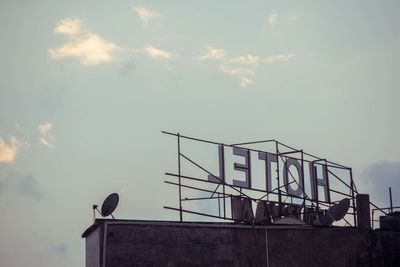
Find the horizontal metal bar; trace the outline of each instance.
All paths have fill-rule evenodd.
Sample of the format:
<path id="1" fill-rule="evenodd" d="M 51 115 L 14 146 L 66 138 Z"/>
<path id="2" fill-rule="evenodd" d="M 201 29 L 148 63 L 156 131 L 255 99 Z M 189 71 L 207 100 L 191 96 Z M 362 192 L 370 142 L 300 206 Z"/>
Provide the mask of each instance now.
<path id="1" fill-rule="evenodd" d="M 372 209 L 372 211 L 381 210 L 389 210 L 392 208 L 390 207 L 386 207 L 388 208 L 384 208 Z M 395 206 L 397 207 L 392 207 L 393 209 L 398 208 L 400 208 L 400 206 Z"/>
<path id="2" fill-rule="evenodd" d="M 200 191 L 205 192 L 212 193 L 214 192 L 210 190 L 202 189 L 186 185 L 182 185 L 181 183 L 181 187 L 185 187 L 186 188 Z M 164 181 L 165 183 L 173 185 L 179 186 L 179 183 L 176 183 L 168 181 Z M 183 176 L 182 178 L 184 178 Z M 222 194 L 221 192 L 220 194 Z M 227 193 L 226 195 L 228 195 Z"/>
<path id="3" fill-rule="evenodd" d="M 249 145 L 250 144 L 266 143 L 269 142 L 276 142 L 276 140 L 272 139 L 268 139 L 270 140 L 263 140 L 259 141 L 247 142 L 241 143 L 231 144 L 231 146 Z"/>
<path id="4" fill-rule="evenodd" d="M 163 208 L 177 211 L 181 211 L 187 213 L 195 214 L 197 215 L 206 216 L 219 219 L 230 220 L 234 221 L 234 220 L 230 218 L 226 218 L 214 215 L 207 214 L 198 212 L 191 211 L 183 209 L 179 210 L 181 209 L 165 206 Z"/>
<path id="5" fill-rule="evenodd" d="M 332 192 L 346 196 L 351 198 L 353 197 L 349 194 L 343 193 L 330 188 L 329 191 Z"/>
<path id="6" fill-rule="evenodd" d="M 388 215 L 388 213 L 387 213 L 382 209 L 375 205 L 375 204 L 371 202 L 369 203 L 377 209 L 374 210 L 379 210 L 385 214 L 386 215 Z"/>
<path id="7" fill-rule="evenodd" d="M 195 138 L 183 135 L 179 135 L 181 139 L 182 138 L 196 141 L 198 141 L 211 144 L 221 145 L 223 143 L 220 143 L 212 141 L 205 140 L 203 139 Z M 178 136 L 178 134 L 165 131 L 160 131 L 163 133 L 169 135 Z"/>
<path id="8" fill-rule="evenodd" d="M 282 157 L 286 157 L 283 155 L 295 153 L 301 153 L 301 152 L 305 153 L 301 150 L 293 150 L 295 151 L 282 152 L 278 154 Z"/>
<path id="9" fill-rule="evenodd" d="M 227 186 L 241 194 L 243 194 L 243 193 L 232 185 L 228 184 L 224 181 L 220 179 L 215 176 L 210 172 L 192 160 L 186 156 L 181 153 L 180 154 L 181 156 L 199 168 L 208 174 L 218 179 L 219 180 L 218 184 L 222 184 Z M 250 196 L 245 195 L 248 197 Z"/>
<path id="10" fill-rule="evenodd" d="M 198 178 L 191 177 L 189 176 L 181 175 L 180 177 L 186 179 L 207 183 L 218 184 L 219 182 L 210 181 Z M 240 188 L 243 190 L 255 191 L 256 192 L 269 193 L 275 195 L 280 195 L 277 193 L 272 191 L 268 192 L 264 190 L 253 188 Z M 304 199 L 305 198 L 287 194 L 281 191 L 281 195 L 285 197 L 292 197 L 292 198 L 304 200 Z M 174 177 L 179 178 L 178 174 L 168 173 L 164 174 L 170 176 Z M 333 204 L 332 203 L 320 200 L 319 199 L 319 203 L 324 203 L 329 205 Z M 238 189 L 234 186 L 229 184 L 225 184 L 236 191 Z M 257 202 L 258 199 L 252 198 L 248 196 L 245 196 L 254 201 Z M 316 202 L 316 200 L 311 199 L 307 198 L 306 200 L 312 202 Z M 212 193 L 214 191 L 207 191 Z M 243 192 L 240 193 L 243 194 Z"/>
<path id="11" fill-rule="evenodd" d="M 182 138 L 206 143 L 217 145 L 223 145 L 227 147 L 239 147 L 239 145 L 235 145 L 223 144 L 222 142 L 218 142 L 210 141 L 203 139 L 195 138 L 183 135 L 179 135 L 181 139 Z M 350 168 L 330 161 L 326 161 L 334 165 L 332 165 L 326 164 L 326 166 L 339 169 L 352 169 Z M 253 152 L 260 152 L 264 153 L 268 151 L 264 151 L 256 149 L 242 147 L 240 148 L 246 149 Z M 165 131 L 160 131 L 165 134 L 174 136 L 178 136 L 178 134 Z M 293 148 L 275 140 L 274 141 L 281 145 L 293 150 L 298 150 Z M 305 155 L 318 159 L 322 159 L 313 155 L 303 151 L 304 155 Z M 309 163 L 313 161 L 307 159 L 302 160 Z M 300 158 L 292 157 L 295 159 L 300 160 L 302 159 Z M 322 165 L 323 164 L 315 163 L 318 165 Z"/>
<path id="12" fill-rule="evenodd" d="M 182 199 L 182 201 L 186 201 L 199 200 L 203 200 L 218 199 L 231 197 L 229 195 L 227 196 L 211 197 L 204 197 L 190 198 L 186 198 Z"/>

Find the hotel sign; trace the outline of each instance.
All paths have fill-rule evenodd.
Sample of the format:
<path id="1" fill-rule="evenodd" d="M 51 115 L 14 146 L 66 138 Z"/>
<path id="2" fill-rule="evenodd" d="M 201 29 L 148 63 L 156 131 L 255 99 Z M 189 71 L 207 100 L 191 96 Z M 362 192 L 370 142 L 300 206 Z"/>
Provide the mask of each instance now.
<path id="1" fill-rule="evenodd" d="M 287 215 L 309 224 L 320 224 L 324 215 L 345 197 L 352 200 L 350 207 L 355 220 L 355 207 L 354 196 L 356 191 L 352 176 L 351 168 L 338 164 L 291 147 L 275 140 L 268 140 L 235 144 L 225 144 L 181 135 L 167 132 L 163 133 L 177 137 L 177 172 L 167 172 L 168 177 L 174 177 L 173 181 L 168 180 L 164 182 L 178 187 L 179 201 L 179 207 L 172 207 L 166 206 L 165 208 L 179 211 L 181 222 L 184 214 L 192 214 L 249 223 L 273 223 Z M 194 159 L 193 151 L 207 151 L 218 154 L 217 160 L 212 167 L 206 166 Z M 205 204 L 208 208 L 195 209 L 188 203 L 214 201 L 215 205 Z M 199 149 L 188 152 L 184 146 L 189 142 L 199 145 Z M 262 171 L 255 174 L 254 165 L 262 166 Z M 201 175 L 190 173 L 192 169 L 204 173 Z M 189 168 L 182 168 L 183 162 L 193 167 Z M 216 172 L 214 166 L 218 166 Z M 252 212 L 255 207 L 256 213 Z"/>

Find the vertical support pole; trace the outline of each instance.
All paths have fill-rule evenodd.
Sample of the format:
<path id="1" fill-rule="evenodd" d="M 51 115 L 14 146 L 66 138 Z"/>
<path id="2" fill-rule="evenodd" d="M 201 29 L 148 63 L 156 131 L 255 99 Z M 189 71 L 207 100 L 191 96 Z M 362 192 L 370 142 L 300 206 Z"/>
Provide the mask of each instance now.
<path id="1" fill-rule="evenodd" d="M 96 219 L 96 215 L 95 212 L 97 208 L 97 205 L 93 205 L 93 221 L 94 223 Z"/>
<path id="2" fill-rule="evenodd" d="M 355 197 L 354 182 L 352 173 L 352 169 L 350 167 L 349 170 L 350 174 L 351 190 L 352 201 L 353 209 L 354 225 L 354 227 L 356 227 L 358 226 L 357 221 L 357 214 L 355 213 L 358 213 L 355 202 Z"/>
<path id="3" fill-rule="evenodd" d="M 222 173 L 220 174 L 223 178 L 222 191 L 223 189 L 223 216 L 225 220 L 226 218 L 226 206 L 225 189 L 225 166 L 224 149 L 225 151 L 224 145 L 225 144 L 221 143 L 222 149 L 222 160 L 223 164 L 221 169 Z"/>
<path id="4" fill-rule="evenodd" d="M 302 185 L 303 197 L 303 209 L 305 212 L 306 198 L 305 190 L 304 173 L 304 154 L 302 149 L 301 152 L 301 163 L 302 169 L 301 169 L 303 180 L 302 179 L 302 183 L 301 187 Z"/>
<path id="5" fill-rule="evenodd" d="M 314 165 L 313 164 L 312 170 L 313 172 L 312 179 L 314 179 L 314 183 L 316 186 L 316 193 L 315 191 L 316 199 L 316 210 L 319 211 L 319 199 L 318 182 L 317 171 L 317 167 Z"/>
<path id="6" fill-rule="evenodd" d="M 372 229 L 374 229 L 374 209 L 372 209 Z"/>
<path id="7" fill-rule="evenodd" d="M 279 169 L 279 159 L 280 159 L 278 143 L 279 142 L 275 141 L 276 147 L 277 165 L 277 171 L 276 169 L 277 174 L 277 178 L 278 195 L 279 211 L 279 215 L 281 218 L 282 214 L 282 200 L 280 184 Z"/>
<path id="8" fill-rule="evenodd" d="M 182 203 L 181 186 L 181 161 L 180 142 L 180 135 L 178 132 L 177 136 L 178 146 L 178 163 L 179 187 L 179 208 L 180 222 L 184 221 L 183 220 L 182 215 Z"/>
<path id="9" fill-rule="evenodd" d="M 324 191 L 325 196 L 325 200 L 331 202 L 330 192 L 329 177 L 328 163 L 326 159 L 324 159 L 325 164 L 325 168 L 322 169 L 325 171 L 326 183 L 326 187 Z"/>
<path id="10" fill-rule="evenodd" d="M 389 187 L 389 191 L 390 203 L 390 212 L 393 213 L 393 209 L 392 196 L 392 192 L 391 187 Z"/>
<path id="11" fill-rule="evenodd" d="M 218 213 L 219 217 L 221 217 L 221 213 L 220 198 L 220 194 L 218 191 L 217 195 L 218 199 Z"/>

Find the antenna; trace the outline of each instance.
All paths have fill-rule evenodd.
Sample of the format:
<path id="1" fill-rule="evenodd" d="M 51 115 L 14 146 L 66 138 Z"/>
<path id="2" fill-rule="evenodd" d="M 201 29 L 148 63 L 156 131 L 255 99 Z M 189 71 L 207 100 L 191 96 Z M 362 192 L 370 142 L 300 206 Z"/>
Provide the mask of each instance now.
<path id="1" fill-rule="evenodd" d="M 93 205 L 93 216 L 95 221 L 95 210 L 96 210 L 104 217 L 111 215 L 111 216 L 114 220 L 115 218 L 112 214 L 115 210 L 119 202 L 119 195 L 116 193 L 111 193 L 103 202 L 103 203 L 101 207 L 101 211 L 99 211 L 98 206 L 99 205 Z"/>
<path id="2" fill-rule="evenodd" d="M 331 206 L 325 214 L 321 221 L 322 225 L 326 226 L 330 226 L 334 221 L 338 221 L 342 219 L 347 213 L 350 206 L 350 200 L 347 198 L 343 198 L 339 203 L 332 206 Z"/>

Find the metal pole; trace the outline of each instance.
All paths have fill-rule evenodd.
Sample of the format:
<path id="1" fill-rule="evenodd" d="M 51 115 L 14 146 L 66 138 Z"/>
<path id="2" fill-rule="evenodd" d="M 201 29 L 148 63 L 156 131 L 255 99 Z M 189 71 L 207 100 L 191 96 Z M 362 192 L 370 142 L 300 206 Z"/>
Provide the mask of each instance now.
<path id="1" fill-rule="evenodd" d="M 354 184 L 352 172 L 352 170 L 350 167 L 349 171 L 350 171 L 351 189 L 352 200 L 353 208 L 354 223 L 354 227 L 357 227 L 357 211 L 355 203 L 354 188 Z"/>
<path id="2" fill-rule="evenodd" d="M 181 165 L 180 158 L 181 160 L 180 143 L 180 135 L 178 132 L 177 136 L 178 144 L 178 163 L 179 187 L 179 204 L 180 222 L 184 221 L 183 220 L 182 215 L 182 204 L 181 187 Z"/>
<path id="3" fill-rule="evenodd" d="M 279 212 L 279 215 L 281 218 L 282 214 L 282 201 L 280 185 L 279 170 L 279 153 L 278 142 L 275 142 L 276 146 L 277 165 L 277 169 L 276 170 L 277 174 L 277 178 L 278 192 Z"/>
<path id="4" fill-rule="evenodd" d="M 372 211 L 372 231 L 374 228 L 374 220 L 375 222 L 374 217 L 374 208 Z"/>
<path id="5" fill-rule="evenodd" d="M 392 214 L 393 210 L 392 195 L 391 187 L 389 187 L 389 191 L 390 201 L 390 211 Z"/>
<path id="6" fill-rule="evenodd" d="M 324 162 L 325 160 L 325 168 L 324 168 L 326 179 L 326 186 L 328 190 L 325 191 L 327 195 L 325 196 L 325 200 L 329 202 L 331 202 L 330 194 L 329 187 L 330 189 L 329 182 L 329 176 L 327 160 L 325 158 Z"/>
<path id="7" fill-rule="evenodd" d="M 99 205 L 94 205 L 92 206 L 93 210 L 93 221 L 94 223 L 96 219 L 96 215 L 95 212 L 98 206 Z"/>
<path id="8" fill-rule="evenodd" d="M 304 179 L 305 181 L 304 174 L 304 153 L 302 149 L 301 151 L 301 158 L 302 174 L 303 180 L 302 184 L 303 198 L 303 205 L 302 205 L 305 212 L 306 199 L 305 186 L 305 184 Z"/>
<path id="9" fill-rule="evenodd" d="M 314 164 L 312 164 L 312 168 L 313 174 L 312 179 L 314 180 L 315 188 L 316 205 L 316 208 L 318 212 L 319 210 L 319 196 L 318 185 L 317 168 Z M 313 188 L 312 190 L 314 190 Z"/>
<path id="10" fill-rule="evenodd" d="M 221 153 L 222 159 L 222 173 L 220 174 L 223 180 L 222 188 L 223 192 L 223 194 L 225 197 L 225 166 L 224 149 L 224 145 L 225 144 L 221 143 L 222 149 L 222 155 Z M 223 201 L 223 214 L 224 220 L 226 217 L 226 199 L 224 198 Z"/>
<path id="11" fill-rule="evenodd" d="M 218 213 L 219 217 L 221 217 L 221 213 L 220 200 L 220 193 L 217 193 L 218 199 Z"/>

